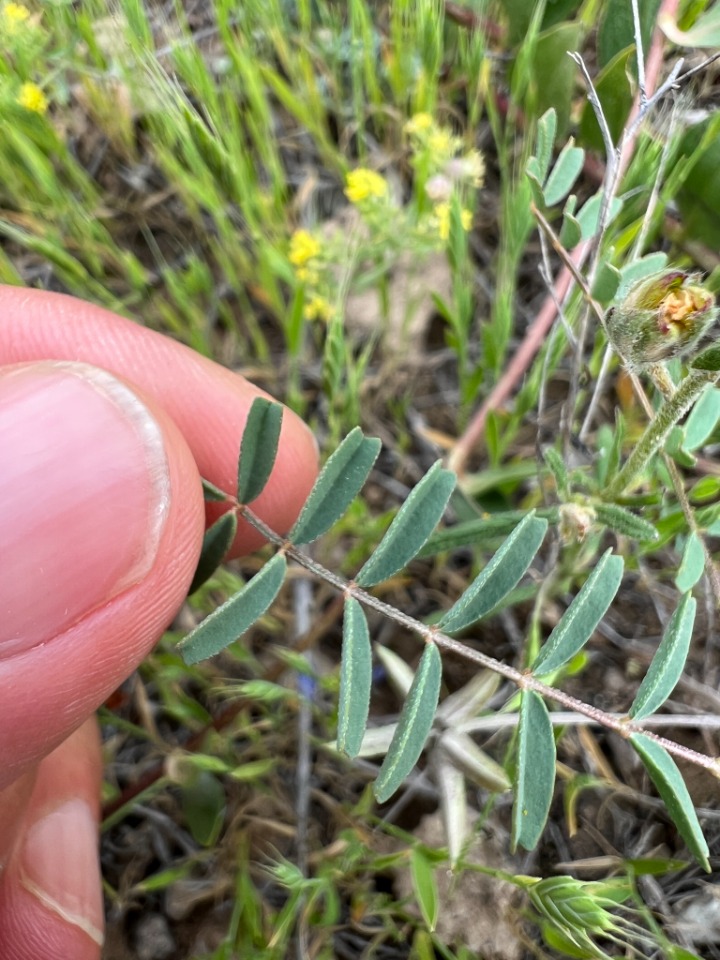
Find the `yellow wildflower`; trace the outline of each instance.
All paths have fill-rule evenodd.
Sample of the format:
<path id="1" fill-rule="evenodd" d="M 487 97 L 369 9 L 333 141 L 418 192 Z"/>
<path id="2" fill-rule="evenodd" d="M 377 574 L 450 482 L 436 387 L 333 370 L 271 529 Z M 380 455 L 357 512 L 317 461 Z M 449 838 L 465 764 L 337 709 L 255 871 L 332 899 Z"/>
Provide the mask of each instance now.
<path id="1" fill-rule="evenodd" d="M 310 269 L 306 267 L 297 267 L 295 270 L 295 275 L 298 281 L 309 286 L 315 286 L 318 284 L 320 277 L 318 271 Z"/>
<path id="2" fill-rule="evenodd" d="M 320 296 L 314 296 L 305 306 L 303 312 L 304 318 L 309 321 L 319 320 L 326 321 L 332 317 L 333 312 L 333 308 L 329 301 Z"/>
<path id="3" fill-rule="evenodd" d="M 8 33 L 12 34 L 18 31 L 19 25 L 28 19 L 30 15 L 30 11 L 24 5 L 13 2 L 9 2 L 3 5 L 1 12 L 4 25 Z"/>
<path id="4" fill-rule="evenodd" d="M 31 82 L 22 84 L 17 99 L 20 106 L 27 110 L 40 114 L 44 114 L 48 107 L 48 102 L 40 87 Z"/>
<path id="5" fill-rule="evenodd" d="M 320 241 L 308 231 L 304 229 L 300 229 L 295 231 L 290 240 L 289 259 L 291 264 L 297 268 L 305 265 L 320 254 L 321 246 Z"/>
<path id="6" fill-rule="evenodd" d="M 435 160 L 440 161 L 452 157 L 457 150 L 459 145 L 459 140 L 451 134 L 449 130 L 445 128 L 440 128 L 433 132 L 428 139 L 428 147 L 433 154 L 435 154 Z"/>
<path id="7" fill-rule="evenodd" d="M 376 172 L 366 168 L 358 168 L 347 175 L 345 194 L 350 202 L 357 205 L 368 199 L 380 199 L 386 196 L 388 191 L 388 184 L 384 177 Z"/>
<path id="8" fill-rule="evenodd" d="M 414 115 L 405 125 L 404 129 L 407 135 L 412 136 L 419 136 L 427 132 L 433 127 L 434 123 L 432 116 L 426 112 L 422 112 Z"/>
<path id="9" fill-rule="evenodd" d="M 437 218 L 438 233 L 442 241 L 448 241 L 450 232 L 451 211 L 449 202 L 444 202 L 436 205 L 434 211 Z M 461 223 L 463 228 L 466 232 L 471 229 L 473 216 L 471 211 L 467 209 L 462 209 L 461 214 Z"/>

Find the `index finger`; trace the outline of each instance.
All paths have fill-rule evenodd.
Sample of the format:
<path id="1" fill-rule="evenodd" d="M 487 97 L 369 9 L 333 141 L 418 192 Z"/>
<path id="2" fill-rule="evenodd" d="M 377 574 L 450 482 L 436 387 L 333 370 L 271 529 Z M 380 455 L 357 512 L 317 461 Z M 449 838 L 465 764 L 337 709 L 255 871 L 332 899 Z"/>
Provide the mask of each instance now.
<path id="1" fill-rule="evenodd" d="M 182 432 L 192 452 L 201 475 L 230 494 L 235 493 L 240 440 L 253 398 L 268 395 L 239 375 L 196 353 L 186 346 L 99 307 L 63 294 L 0 285 L 0 365 L 40 359 L 81 360 L 105 369 L 140 387 L 144 393 L 162 405 Z M 318 468 L 317 444 L 310 430 L 296 414 L 285 410 L 275 466 L 265 489 L 253 505 L 253 510 L 280 534 L 289 531 L 312 487 Z M 263 537 L 244 522 L 239 527 L 233 554 L 248 552 L 262 544 Z M 221 508 L 209 503 L 206 510 L 209 522 L 216 518 Z"/>

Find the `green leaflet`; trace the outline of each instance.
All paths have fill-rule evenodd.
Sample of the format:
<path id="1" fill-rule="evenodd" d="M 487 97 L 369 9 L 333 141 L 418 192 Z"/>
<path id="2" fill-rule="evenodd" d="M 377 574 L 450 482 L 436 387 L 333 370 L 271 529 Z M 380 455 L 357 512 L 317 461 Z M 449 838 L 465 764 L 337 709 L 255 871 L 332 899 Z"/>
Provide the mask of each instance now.
<path id="1" fill-rule="evenodd" d="M 438 623 L 438 627 L 448 633 L 455 632 L 475 622 L 495 607 L 516 585 L 529 567 L 542 542 L 548 525 L 547 520 L 538 518 L 531 512 L 522 520 L 471 585 Z"/>
<path id="2" fill-rule="evenodd" d="M 666 701 L 682 675 L 689 649 L 696 611 L 696 602 L 689 593 L 686 593 L 668 622 L 665 633 L 629 711 L 629 715 L 633 720 L 640 721 L 654 712 Z"/>
<path id="3" fill-rule="evenodd" d="M 224 491 L 204 478 L 202 478 L 203 496 L 205 501 L 214 502 L 223 502 L 229 499 L 228 495 Z"/>
<path id="4" fill-rule="evenodd" d="M 411 492 L 395 517 L 381 542 L 355 578 L 359 586 L 367 588 L 387 579 L 405 566 L 420 550 L 440 520 L 455 486 L 456 478 L 452 472 L 442 469 L 438 460 Z"/>
<path id="5" fill-rule="evenodd" d="M 705 556 L 702 542 L 697 533 L 693 532 L 688 536 L 684 549 L 681 563 L 675 581 L 678 590 L 684 592 L 692 588 L 698 581 L 704 572 Z"/>
<path id="6" fill-rule="evenodd" d="M 548 207 L 552 206 L 562 200 L 570 191 L 582 168 L 584 160 L 584 151 L 574 146 L 574 140 L 571 136 L 561 151 L 544 187 L 543 193 L 545 202 Z"/>
<path id="7" fill-rule="evenodd" d="M 372 653 L 367 622 L 364 612 L 359 602 L 349 596 L 344 603 L 343 636 L 338 714 L 337 747 L 351 758 L 357 756 L 361 746 L 368 718 L 372 676 Z"/>
<path id="8" fill-rule="evenodd" d="M 629 740 L 641 759 L 648 773 L 663 801 L 673 821 L 689 850 L 707 872 L 711 871 L 708 859 L 709 850 L 701 829 L 692 801 L 684 781 L 673 759 L 662 746 L 644 734 L 632 734 Z"/>
<path id="9" fill-rule="evenodd" d="M 709 384 L 696 402 L 686 421 L 684 428 L 684 437 L 683 446 L 686 451 L 692 452 L 702 447 L 714 431 L 720 419 L 720 389 Z"/>
<path id="10" fill-rule="evenodd" d="M 237 499 L 242 504 L 249 504 L 261 494 L 272 472 L 277 452 L 283 415 L 282 406 L 259 396 L 253 401 L 242 437 L 238 468 L 237 485 Z"/>
<path id="11" fill-rule="evenodd" d="M 417 556 L 430 556 L 445 551 L 468 545 L 474 545 L 506 536 L 512 532 L 526 515 L 525 511 L 511 510 L 489 515 L 485 517 L 463 521 L 438 531 L 431 536 Z M 550 524 L 557 525 L 559 518 L 558 508 L 549 508 L 536 511 L 536 516 L 547 519 Z"/>
<path id="12" fill-rule="evenodd" d="M 365 438 L 359 428 L 354 428 L 328 460 L 316 481 L 299 517 L 288 538 L 295 544 L 310 543 L 328 530 L 343 514 L 364 484 L 378 455 L 381 444 L 377 438 Z"/>
<path id="13" fill-rule="evenodd" d="M 549 637 L 532 666 L 534 675 L 546 674 L 556 670 L 572 658 L 590 638 L 617 593 L 623 574 L 623 558 L 613 555 L 609 549 L 601 559 Z"/>
<path id="14" fill-rule="evenodd" d="M 374 791 L 378 802 L 385 802 L 400 786 L 416 764 L 431 730 L 439 697 L 442 673 L 441 654 L 434 643 L 428 643 L 419 664 L 409 693 L 400 715 L 399 722 L 375 784 Z"/>
<path id="15" fill-rule="evenodd" d="M 545 826 L 554 790 L 556 753 L 554 736 L 548 711 L 541 697 L 536 692 L 525 690 L 522 694 L 518 734 L 517 770 L 515 788 L 515 799 L 512 818 L 512 845 L 514 849 L 519 845 L 528 850 L 534 849 Z"/>
<path id="16" fill-rule="evenodd" d="M 214 572 L 220 564 L 231 546 L 236 535 L 238 522 L 237 515 L 234 510 L 230 510 L 217 519 L 205 532 L 201 552 L 192 582 L 188 590 L 189 595 L 200 587 Z"/>
<path id="17" fill-rule="evenodd" d="M 283 583 L 287 568 L 285 555 L 278 553 L 239 591 L 207 617 L 177 645 L 187 665 L 192 664 L 215 655 L 241 636 L 251 625 L 265 613 L 277 595 Z"/>
<path id="18" fill-rule="evenodd" d="M 435 930 L 439 911 L 439 901 L 434 869 L 433 865 L 419 847 L 413 847 L 411 853 L 410 867 L 413 890 L 425 924 L 431 932 Z"/>

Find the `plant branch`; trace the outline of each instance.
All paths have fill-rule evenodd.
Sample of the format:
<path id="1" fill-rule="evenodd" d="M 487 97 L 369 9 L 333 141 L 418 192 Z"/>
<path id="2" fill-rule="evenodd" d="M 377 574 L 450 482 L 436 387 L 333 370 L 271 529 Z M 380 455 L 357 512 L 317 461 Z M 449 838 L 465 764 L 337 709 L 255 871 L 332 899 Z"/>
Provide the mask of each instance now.
<path id="1" fill-rule="evenodd" d="M 717 759 L 703 754 L 647 730 L 644 725 L 605 712 L 541 681 L 529 673 L 520 671 L 472 648 L 440 631 L 437 627 L 427 626 L 324 567 L 295 547 L 290 541 L 279 535 L 246 506 L 230 500 L 235 510 L 270 542 L 282 550 L 285 555 L 343 593 L 421 637 L 427 643 L 434 643 L 441 649 L 455 654 L 503 676 L 521 689 L 533 691 L 590 720 L 614 731 L 624 738 L 629 738 L 632 734 L 641 732 L 679 758 L 709 771 L 720 778 Z"/>

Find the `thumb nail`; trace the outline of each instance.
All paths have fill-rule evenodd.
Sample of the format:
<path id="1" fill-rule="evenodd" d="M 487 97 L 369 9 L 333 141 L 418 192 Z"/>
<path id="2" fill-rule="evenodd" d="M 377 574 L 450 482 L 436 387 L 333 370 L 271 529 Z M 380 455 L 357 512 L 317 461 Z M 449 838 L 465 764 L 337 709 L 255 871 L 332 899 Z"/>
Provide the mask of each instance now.
<path id="1" fill-rule="evenodd" d="M 150 568 L 157 551 L 169 504 L 169 473 L 160 427 L 148 409 L 127 386 L 106 372 L 84 364 L 48 362 L 7 367 L 0 375 L 0 525 L 5 563 L 0 583 L 0 657 L 20 652 L 55 637 L 91 611 L 142 578 Z"/>
<path id="2" fill-rule="evenodd" d="M 62 918 L 66 922 L 83 930 L 94 942 L 103 945 L 103 914 L 100 879 L 98 875 L 98 827 L 92 812 L 86 802 L 72 798 L 29 827 L 20 855 L 20 882 L 46 909 Z"/>

